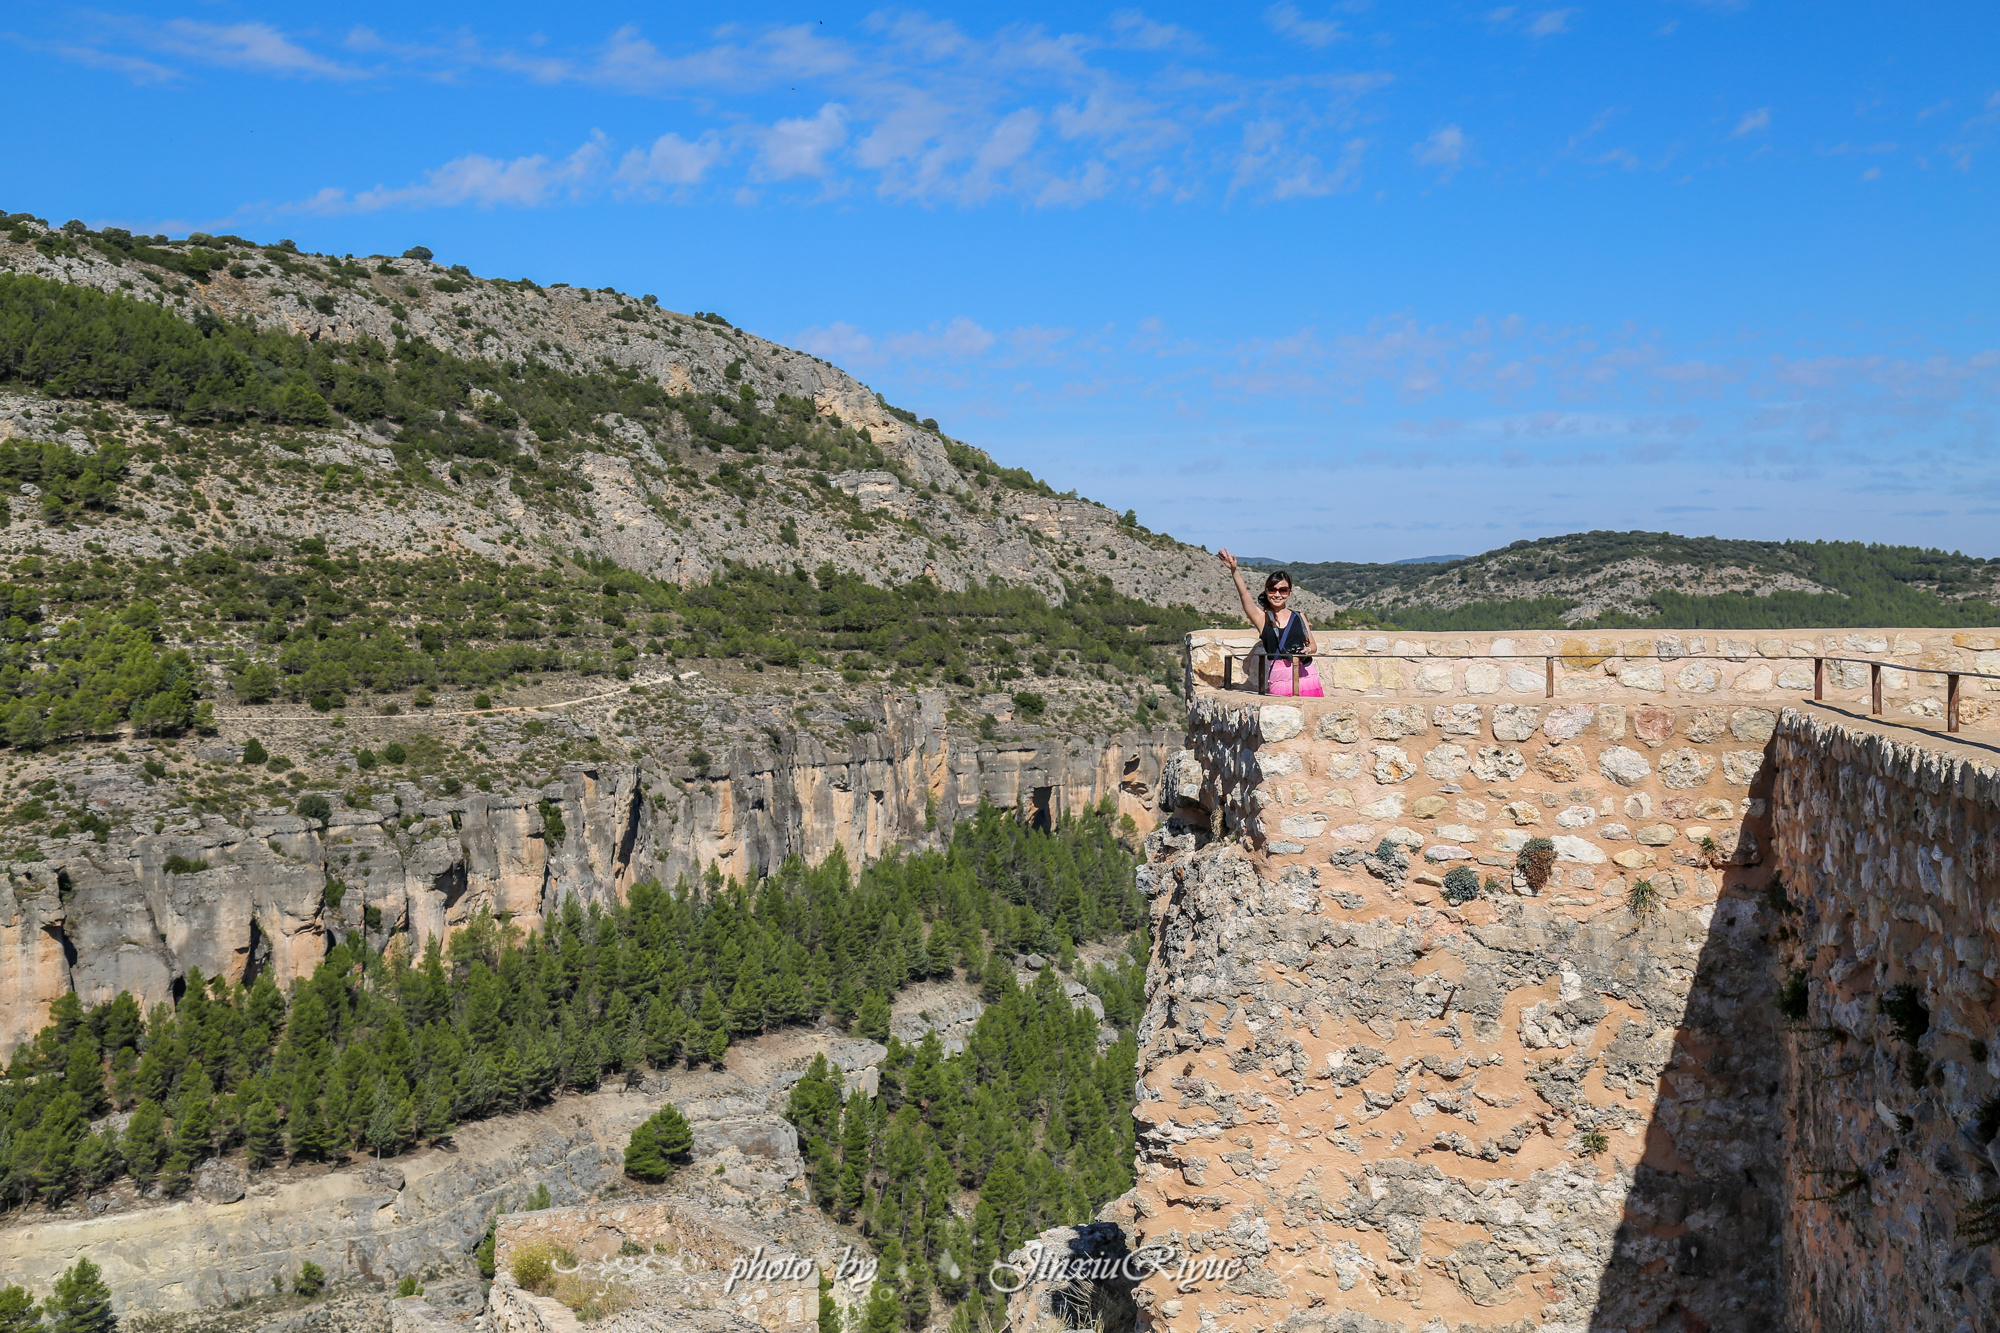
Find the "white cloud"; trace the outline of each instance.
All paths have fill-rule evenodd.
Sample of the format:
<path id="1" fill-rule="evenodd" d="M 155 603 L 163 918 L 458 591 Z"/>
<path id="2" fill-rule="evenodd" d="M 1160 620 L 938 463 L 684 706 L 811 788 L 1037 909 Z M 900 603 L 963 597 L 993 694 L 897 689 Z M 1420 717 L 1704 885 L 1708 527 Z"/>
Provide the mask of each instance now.
<path id="1" fill-rule="evenodd" d="M 845 144 L 848 137 L 846 108 L 836 103 L 826 103 L 814 118 L 797 118 L 781 120 L 761 134 L 761 151 L 756 170 L 757 179 L 784 180 L 800 177 L 824 178 L 830 172 L 827 156 Z"/>
<path id="2" fill-rule="evenodd" d="M 1544 11 L 1536 15 L 1526 29 L 1531 37 L 1539 38 L 1563 34 L 1569 31 L 1571 19 L 1581 11 L 1575 8 Z"/>
<path id="3" fill-rule="evenodd" d="M 1331 169 L 1326 168 L 1317 155 L 1307 154 L 1294 161 L 1273 185 L 1272 196 L 1277 199 L 1321 197 L 1353 188 L 1359 173 L 1366 146 L 1366 140 L 1355 138 L 1342 145 L 1339 159 Z"/>
<path id="4" fill-rule="evenodd" d="M 724 149 L 717 136 L 711 133 L 691 142 L 674 133 L 662 134 L 648 149 L 631 149 L 624 155 L 616 176 L 617 183 L 626 190 L 644 193 L 656 193 L 662 187 L 681 187 L 699 184 L 707 173 L 724 155 Z"/>
<path id="5" fill-rule="evenodd" d="M 423 181 L 400 187 L 378 187 L 352 195 L 330 187 L 301 202 L 280 207 L 276 212 L 328 215 L 453 206 L 498 207 L 537 207 L 563 196 L 579 195 L 602 178 L 609 151 L 603 134 L 598 133 L 559 163 L 539 154 L 504 161 L 478 154 L 462 156 L 426 173 Z"/>
<path id="6" fill-rule="evenodd" d="M 1457 124 L 1451 124 L 1438 129 L 1411 149 L 1415 160 L 1421 165 L 1439 167 L 1447 179 L 1463 165 L 1468 148 L 1468 138 Z"/>
<path id="7" fill-rule="evenodd" d="M 1729 138 L 1738 138 L 1768 128 L 1771 120 L 1769 107 L 1759 108 L 1744 115 L 1730 134 Z"/>
<path id="8" fill-rule="evenodd" d="M 1271 5 L 1264 13 L 1265 22 L 1280 35 L 1315 49 L 1323 49 L 1350 35 L 1338 21 L 1327 19 L 1307 19 L 1293 3 L 1282 2 Z"/>
<path id="9" fill-rule="evenodd" d="M 894 355 L 908 359 L 968 358 L 981 356 L 996 343 L 995 336 L 970 318 L 959 315 L 941 328 L 934 324 L 929 331 L 893 336 L 884 341 L 884 348 Z"/>

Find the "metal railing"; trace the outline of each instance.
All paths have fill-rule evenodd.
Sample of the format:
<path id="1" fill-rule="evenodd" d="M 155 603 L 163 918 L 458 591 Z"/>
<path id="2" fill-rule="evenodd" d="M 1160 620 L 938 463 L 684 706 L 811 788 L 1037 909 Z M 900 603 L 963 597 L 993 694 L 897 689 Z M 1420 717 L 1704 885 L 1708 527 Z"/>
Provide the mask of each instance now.
<path id="1" fill-rule="evenodd" d="M 1946 676 L 1947 733 L 1959 733 L 1961 681 L 1967 679 L 2000 681 L 2000 674 L 1941 668 L 1914 667 L 1891 661 L 1814 655 L 1813 700 L 1824 701 L 1827 663 L 1863 664 L 1870 668 L 1871 714 L 1883 715 L 1882 672 L 1886 670 Z M 1253 647 L 1240 655 L 1247 663 L 1255 659 L 1254 680 L 1247 674 L 1243 683 L 1261 695 L 1268 692 L 1270 662 L 1275 659 L 1294 662 L 1287 694 L 1273 697 L 1296 697 L 1302 671 L 1298 663 L 1311 661 L 1317 656 L 1354 656 L 1350 654 L 1266 654 Z M 1483 654 L 1425 654 L 1427 660 L 1462 661 L 1540 661 L 1544 663 L 1545 696 L 1556 698 L 1556 663 L 1565 655 L 1558 652 L 1549 654 L 1502 656 Z M 1183 638 L 1184 698 L 1192 699 L 1195 682 L 1191 641 Z M 1239 655 L 1219 643 L 1223 656 L 1223 689 L 1235 689 L 1234 667 Z M 1712 654 L 1686 654 L 1662 661 L 1749 661 L 1747 657 Z M 1803 657 L 1759 660 L 1803 661 Z"/>

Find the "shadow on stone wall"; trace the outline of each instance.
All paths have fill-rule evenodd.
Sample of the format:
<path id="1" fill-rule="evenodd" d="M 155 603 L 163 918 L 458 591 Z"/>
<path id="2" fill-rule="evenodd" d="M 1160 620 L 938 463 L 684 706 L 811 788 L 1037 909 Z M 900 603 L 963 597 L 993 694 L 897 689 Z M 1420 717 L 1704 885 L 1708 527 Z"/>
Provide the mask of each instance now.
<path id="1" fill-rule="evenodd" d="M 1757 840 L 1759 862 L 1718 871 L 1687 867 L 1681 874 L 1720 876 L 1718 897 L 1706 906 L 1671 901 L 1633 917 L 1633 944 L 1625 961 L 1643 971 L 1656 966 L 1653 943 L 1704 935 L 1684 1011 L 1668 1045 L 1661 1033 L 1646 1034 L 1658 1071 L 1656 1108 L 1645 1128 L 1645 1152 L 1634 1172 L 1589 1327 L 1593 1330 L 1743 1330 L 1758 1333 L 1788 1326 L 1781 1254 L 1786 1184 L 1781 1076 L 1783 1053 L 1771 938 L 1782 923 L 1770 887 L 1776 874 L 1769 851 L 1768 819 L 1746 817 L 1739 827 L 1739 845 Z M 1773 783 L 1772 749 L 1767 747 L 1765 767 L 1751 796 L 1768 804 Z M 1621 1033 L 1606 1054 L 1637 1045 L 1638 1033 Z"/>

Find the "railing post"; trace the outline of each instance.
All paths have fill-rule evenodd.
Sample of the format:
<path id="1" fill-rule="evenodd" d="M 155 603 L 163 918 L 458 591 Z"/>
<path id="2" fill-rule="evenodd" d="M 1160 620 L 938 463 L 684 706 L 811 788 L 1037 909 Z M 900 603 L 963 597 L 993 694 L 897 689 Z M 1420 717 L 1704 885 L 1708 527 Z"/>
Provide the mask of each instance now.
<path id="1" fill-rule="evenodd" d="M 1224 665 L 1223 676 L 1223 689 L 1227 690 L 1233 688 L 1234 655 L 1225 644 L 1223 650 Z"/>
<path id="2" fill-rule="evenodd" d="M 1192 663 L 1192 648 L 1191 639 L 1184 635 L 1183 650 L 1183 703 L 1191 703 L 1192 699 L 1193 678 Z"/>
<path id="3" fill-rule="evenodd" d="M 1817 656 L 1814 660 L 1814 690 L 1813 697 L 1816 702 L 1823 701 L 1825 682 L 1825 659 Z"/>
<path id="4" fill-rule="evenodd" d="M 1551 698 L 1555 697 L 1555 671 L 1556 659 L 1552 654 L 1545 659 L 1545 696 Z"/>
<path id="5" fill-rule="evenodd" d="M 1256 675 L 1256 693 L 1262 697 L 1268 690 L 1268 683 L 1271 658 L 1265 654 L 1257 654 L 1258 665 Z"/>
<path id="6" fill-rule="evenodd" d="M 1872 711 L 1876 715 L 1881 715 L 1883 711 L 1882 696 L 1882 668 L 1880 663 L 1870 662 Z"/>
<path id="7" fill-rule="evenodd" d="M 1949 733 L 1957 733 L 1960 729 L 1960 708 L 1959 704 L 1960 684 L 1960 676 L 1956 673 L 1947 673 L 1947 729 Z"/>

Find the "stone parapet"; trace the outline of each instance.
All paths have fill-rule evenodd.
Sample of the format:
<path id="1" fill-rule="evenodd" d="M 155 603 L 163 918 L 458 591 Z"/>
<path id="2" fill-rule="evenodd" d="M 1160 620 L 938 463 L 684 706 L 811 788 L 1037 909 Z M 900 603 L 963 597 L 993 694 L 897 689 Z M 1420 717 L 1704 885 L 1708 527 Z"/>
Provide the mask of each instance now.
<path id="1" fill-rule="evenodd" d="M 1933 719 L 1944 716 L 1945 678 L 1909 671 L 1910 667 L 2000 675 L 2000 630 L 1871 629 L 1774 632 L 1618 631 L 1487 634 L 1319 632 L 1318 674 L 1328 694 L 1388 697 L 1547 698 L 1547 663 L 1554 661 L 1554 697 L 1561 700 L 1599 697 L 1692 703 L 1811 696 L 1815 657 L 1883 660 L 1886 712 Z M 1221 688 L 1226 656 L 1239 659 L 1231 674 L 1239 685 L 1245 679 L 1241 660 L 1257 637 L 1248 630 L 1216 629 L 1188 635 L 1189 662 L 1198 685 Z M 1826 699 L 1864 702 L 1872 690 L 1869 667 L 1852 662 L 1827 663 Z M 2000 715 L 2000 680 L 1964 682 L 1960 712 L 1969 725 Z"/>

